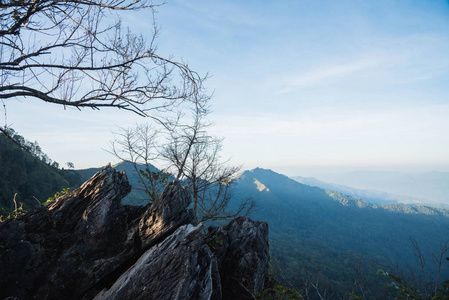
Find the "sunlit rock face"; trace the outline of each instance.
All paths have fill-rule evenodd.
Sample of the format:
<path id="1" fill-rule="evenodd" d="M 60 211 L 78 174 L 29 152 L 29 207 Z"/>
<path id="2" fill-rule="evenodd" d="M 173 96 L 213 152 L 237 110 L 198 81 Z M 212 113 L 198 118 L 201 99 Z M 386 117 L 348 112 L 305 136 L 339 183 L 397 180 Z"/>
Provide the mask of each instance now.
<path id="1" fill-rule="evenodd" d="M 266 191 L 268 192 L 269 190 L 269 188 L 267 188 L 264 184 L 260 182 L 256 179 L 254 179 L 254 183 L 256 184 L 257 188 L 257 190 L 261 191 L 259 192 Z"/>
<path id="2" fill-rule="evenodd" d="M 0 298 L 40 299 L 246 299 L 251 293 L 260 291 L 264 285 L 264 278 L 268 265 L 268 228 L 265 222 L 254 222 L 247 218 L 238 218 L 225 227 L 216 227 L 209 230 L 208 238 L 204 237 L 200 226 L 195 226 L 193 212 L 188 209 L 192 197 L 176 182 L 169 183 L 160 198 L 150 205 L 139 207 L 121 205 L 121 201 L 131 190 L 125 173 L 116 171 L 108 165 L 78 189 L 61 197 L 47 206 L 40 206 L 23 216 L 0 224 Z M 215 245 L 208 243 L 211 234 L 222 241 L 220 248 L 211 250 Z M 236 277 L 240 283 L 240 290 L 235 281 Z"/>
<path id="3" fill-rule="evenodd" d="M 211 299 L 214 293 L 213 284 L 213 278 L 219 278 L 217 266 L 213 262 L 214 258 L 206 245 L 202 243 L 201 227 L 188 224 L 180 227 L 162 242 L 152 247 L 143 254 L 136 263 L 120 276 L 111 288 L 96 295 L 95 300 L 133 299 Z M 219 299 L 219 293 L 215 299 Z"/>
<path id="4" fill-rule="evenodd" d="M 145 248 L 155 244 L 182 225 L 192 223 L 194 220 L 194 216 L 192 210 L 187 208 L 191 202 L 189 193 L 183 189 L 179 182 L 170 182 L 161 195 L 145 212 L 142 216 L 139 223 L 139 235 L 142 242 L 142 246 Z"/>

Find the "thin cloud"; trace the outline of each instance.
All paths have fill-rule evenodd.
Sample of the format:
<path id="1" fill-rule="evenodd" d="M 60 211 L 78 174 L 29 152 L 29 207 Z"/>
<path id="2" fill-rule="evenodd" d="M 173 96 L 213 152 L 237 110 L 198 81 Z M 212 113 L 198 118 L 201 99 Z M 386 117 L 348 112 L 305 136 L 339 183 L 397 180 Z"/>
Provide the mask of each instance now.
<path id="1" fill-rule="evenodd" d="M 379 58 L 372 58 L 370 59 L 365 59 L 345 64 L 336 65 L 325 67 L 310 71 L 304 75 L 298 76 L 292 76 L 284 81 L 288 82 L 287 83 L 287 87 L 280 91 L 280 93 L 288 92 L 295 88 L 299 88 L 317 85 L 331 79 L 340 79 L 361 71 L 369 69 L 382 65 L 386 61 Z"/>
<path id="2" fill-rule="evenodd" d="M 434 33 L 426 34 L 409 34 L 399 38 L 367 38 L 362 44 L 369 45 L 369 48 L 363 47 L 356 53 L 347 52 L 346 63 L 333 63 L 329 64 L 329 60 L 341 60 L 341 57 L 336 56 L 324 57 L 320 66 L 307 70 L 301 70 L 296 74 L 290 74 L 284 77 L 278 93 L 286 93 L 301 88 L 316 86 L 329 83 L 331 81 L 346 81 L 350 79 L 350 83 L 357 82 L 363 77 L 369 77 L 371 82 L 375 81 L 379 84 L 391 83 L 408 84 L 440 77 L 447 73 L 448 60 L 445 55 L 449 40 L 446 36 Z M 316 61 L 316 57 L 310 58 Z"/>

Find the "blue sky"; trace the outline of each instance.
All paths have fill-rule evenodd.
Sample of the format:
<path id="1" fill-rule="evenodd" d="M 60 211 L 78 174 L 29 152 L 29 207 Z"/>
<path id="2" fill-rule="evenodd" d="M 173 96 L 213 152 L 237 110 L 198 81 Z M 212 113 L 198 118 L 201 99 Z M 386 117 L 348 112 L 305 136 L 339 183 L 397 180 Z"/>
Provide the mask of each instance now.
<path id="1" fill-rule="evenodd" d="M 170 1 L 158 9 L 157 22 L 161 28 L 158 44 L 162 55 L 170 54 L 189 63 L 190 67 L 202 74 L 208 73 L 212 76 L 207 83 L 209 91 L 215 93 L 212 101 L 214 134 L 224 137 L 224 155 L 248 169 L 258 166 L 272 169 L 291 175 L 312 175 L 317 172 L 344 171 L 355 169 L 380 169 L 418 171 L 434 170 L 449 171 L 449 2 L 444 1 L 209 1 Z M 129 113 L 106 110 L 100 112 L 68 110 L 34 101 L 7 103 L 8 123 L 30 140 L 38 140 L 45 152 L 61 164 L 71 160 L 79 168 L 103 165 L 115 159 L 101 149 L 107 149 L 116 125 L 123 126 L 145 120 Z M 149 18 L 146 13 L 141 12 L 124 18 L 129 25 L 145 32 Z"/>

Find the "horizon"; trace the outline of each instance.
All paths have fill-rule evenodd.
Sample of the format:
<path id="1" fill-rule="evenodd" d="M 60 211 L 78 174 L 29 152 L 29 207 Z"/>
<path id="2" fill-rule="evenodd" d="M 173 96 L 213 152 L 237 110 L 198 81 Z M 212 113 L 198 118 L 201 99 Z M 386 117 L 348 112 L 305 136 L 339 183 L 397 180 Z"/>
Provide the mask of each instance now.
<path id="1" fill-rule="evenodd" d="M 372 1 L 355 4 L 349 1 L 330 3 L 322 1 L 248 2 L 230 1 L 225 3 L 202 1 L 198 2 L 172 1 L 158 8 L 156 16 L 161 33 L 157 41 L 161 53 L 174 55 L 175 59 L 187 61 L 192 69 L 203 75 L 209 72 L 212 76 L 205 85 L 214 96 L 211 101 L 212 108 L 213 134 L 225 138 L 223 156 L 232 158 L 231 162 L 246 169 L 267 168 L 289 176 L 304 176 L 332 172 L 347 172 L 365 169 L 417 173 L 434 171 L 449 172 L 449 117 L 448 88 L 449 72 L 449 17 L 448 1 L 393 3 L 389 1 Z M 44 152 L 61 165 L 72 161 L 77 169 L 101 166 L 118 162 L 105 151 L 117 128 L 147 121 L 131 113 L 109 109 L 98 111 L 68 109 L 30 99 L 6 100 L 0 113 L 5 114 L 4 122 L 30 141 L 38 141 Z M 147 15 L 141 12 L 124 17 L 124 22 L 133 28 L 145 30 Z"/>
<path id="2" fill-rule="evenodd" d="M 401 166 L 391 167 L 387 166 L 379 167 L 380 166 L 372 167 L 364 167 L 360 168 L 354 167 L 328 166 L 318 166 L 286 167 L 278 166 L 273 168 L 260 165 L 249 168 L 241 168 L 236 174 L 240 174 L 246 171 L 252 171 L 255 169 L 259 169 L 268 170 L 289 177 L 317 177 L 319 179 L 318 177 L 323 176 L 339 174 L 347 174 L 357 172 L 393 173 L 413 175 L 424 174 L 435 172 L 442 173 L 449 173 L 449 166 L 446 166 L 447 169 L 441 168 L 438 171 L 437 168 L 432 168 L 428 166 Z M 86 168 L 79 168 L 75 166 L 74 170 L 81 170 L 93 168 L 101 168 L 110 163 L 113 167 L 126 161 L 121 161 L 110 162 L 100 166 L 90 166 Z M 153 166 L 159 169 L 159 167 L 156 162 Z M 304 173 L 297 173 L 300 172 Z"/>

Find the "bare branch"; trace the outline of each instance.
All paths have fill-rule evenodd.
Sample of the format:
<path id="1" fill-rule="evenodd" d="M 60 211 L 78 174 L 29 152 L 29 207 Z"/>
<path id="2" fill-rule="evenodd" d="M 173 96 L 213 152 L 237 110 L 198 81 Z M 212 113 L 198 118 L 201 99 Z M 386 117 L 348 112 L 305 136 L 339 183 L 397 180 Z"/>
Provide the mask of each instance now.
<path id="1" fill-rule="evenodd" d="M 204 93 L 203 81 L 207 78 L 200 76 L 189 68 L 187 64 L 157 55 L 155 41 L 159 31 L 154 20 L 155 7 L 162 5 L 145 0 L 107 0 L 102 2 L 85 0 L 5 0 L 0 3 L 0 99 L 8 100 L 29 97 L 60 105 L 96 109 L 111 107 L 128 110 L 140 115 L 152 118 L 162 123 L 176 122 L 177 117 L 184 106 L 202 106 L 206 104 Z M 150 22 L 152 35 L 149 43 L 140 35 L 135 34 L 123 27 L 119 18 L 115 15 L 115 11 L 135 11 L 148 10 L 154 21 Z"/>

